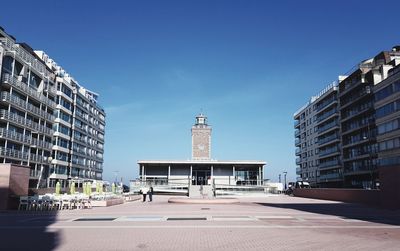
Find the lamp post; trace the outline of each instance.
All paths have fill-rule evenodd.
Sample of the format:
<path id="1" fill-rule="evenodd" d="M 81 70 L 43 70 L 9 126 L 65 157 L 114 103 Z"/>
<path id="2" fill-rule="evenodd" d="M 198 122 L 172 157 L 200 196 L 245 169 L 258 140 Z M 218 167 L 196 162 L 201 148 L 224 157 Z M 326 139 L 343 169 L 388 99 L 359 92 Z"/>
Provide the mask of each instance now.
<path id="1" fill-rule="evenodd" d="M 284 176 L 284 181 L 285 185 L 284 186 L 286 191 L 287 187 L 287 183 L 286 180 L 287 172 L 285 171 L 283 172 Z"/>

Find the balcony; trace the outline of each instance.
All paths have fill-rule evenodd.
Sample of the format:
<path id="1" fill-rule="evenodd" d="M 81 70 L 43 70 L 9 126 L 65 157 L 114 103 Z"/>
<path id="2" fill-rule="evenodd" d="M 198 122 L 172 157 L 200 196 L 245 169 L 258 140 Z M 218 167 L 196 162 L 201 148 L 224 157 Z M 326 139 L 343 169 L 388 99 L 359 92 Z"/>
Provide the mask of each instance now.
<path id="1" fill-rule="evenodd" d="M 317 134 L 320 134 L 324 132 L 329 130 L 330 129 L 335 128 L 333 127 L 337 127 L 339 126 L 338 121 L 334 120 L 336 121 L 329 122 L 331 123 L 326 124 L 323 126 L 318 128 L 317 132 L 319 133 Z"/>
<path id="2" fill-rule="evenodd" d="M 295 120 L 294 123 L 294 128 L 296 128 L 300 126 L 300 121 L 299 120 Z"/>
<path id="3" fill-rule="evenodd" d="M 344 174 L 345 175 L 354 175 L 370 173 L 377 171 L 377 166 L 375 165 L 363 165 L 365 166 L 351 167 L 345 167 Z"/>
<path id="4" fill-rule="evenodd" d="M 321 169 L 327 168 L 336 167 L 340 165 L 340 161 L 338 160 L 330 160 L 332 161 L 320 162 L 318 166 Z"/>
<path id="5" fill-rule="evenodd" d="M 296 148 L 295 153 L 296 155 L 300 155 L 301 153 L 301 149 L 300 148 Z"/>
<path id="6" fill-rule="evenodd" d="M 298 138 L 296 138 L 295 141 L 295 145 L 296 147 L 301 145 L 301 140 Z"/>
<path id="7" fill-rule="evenodd" d="M 296 168 L 296 174 L 299 175 L 301 174 L 301 168 Z"/>
<path id="8" fill-rule="evenodd" d="M 53 130 L 39 124 L 16 114 L 5 110 L 0 110 L 0 119 L 3 119 L 14 122 L 15 123 L 20 125 L 24 125 L 30 128 L 31 130 L 40 132 L 48 135 L 52 135 L 53 134 Z"/>
<path id="9" fill-rule="evenodd" d="M 23 160 L 28 160 L 28 153 L 23 152 L 18 150 L 2 147 L 0 147 L 0 156 L 14 158 L 12 159 Z"/>
<path id="10" fill-rule="evenodd" d="M 37 116 L 39 116 L 52 122 L 55 118 L 53 115 L 48 113 L 33 105 L 26 102 L 26 101 L 14 96 L 7 92 L 1 92 L 1 99 L 19 107 L 27 111 L 28 111 Z"/>
<path id="11" fill-rule="evenodd" d="M 356 102 L 361 99 L 372 93 L 371 88 L 368 86 L 364 86 L 359 92 L 352 95 L 351 96 L 351 97 L 344 99 L 341 100 L 341 109 L 343 109 L 346 107 L 347 107 L 353 103 Z"/>
<path id="12" fill-rule="evenodd" d="M 299 137 L 300 135 L 300 130 L 295 130 L 295 134 L 294 132 L 295 137 Z"/>
<path id="13" fill-rule="evenodd" d="M 335 147 L 328 148 L 324 150 L 320 150 L 319 153 L 319 157 L 322 157 L 336 153 L 339 153 L 339 149 L 336 145 Z"/>
<path id="14" fill-rule="evenodd" d="M 331 180 L 335 180 L 342 179 L 342 174 L 340 173 L 331 173 L 327 174 L 321 174 L 319 178 L 319 181 L 322 182 Z"/>
<path id="15" fill-rule="evenodd" d="M 337 98 L 335 97 L 331 97 L 333 98 L 330 98 L 324 101 L 320 104 L 317 106 L 316 111 L 317 112 L 319 112 L 333 104 L 337 103 Z"/>
<path id="16" fill-rule="evenodd" d="M 22 92 L 27 94 L 31 97 L 36 99 L 36 100 L 41 102 L 49 106 L 54 109 L 56 105 L 55 102 L 49 99 L 35 89 L 20 81 L 15 77 L 14 77 L 9 74 L 4 74 L 2 80 L 3 83 L 7 83 L 11 85 Z"/>
<path id="17" fill-rule="evenodd" d="M 301 159 L 299 158 L 300 157 L 296 158 L 296 163 L 298 166 L 301 162 Z"/>
<path id="18" fill-rule="evenodd" d="M 323 138 L 318 139 L 318 145 L 320 146 L 327 143 L 332 141 L 339 140 L 339 136 L 335 133 L 331 135 Z"/>
<path id="19" fill-rule="evenodd" d="M 339 115 L 338 114 L 338 110 L 336 109 L 337 108 L 333 109 L 327 112 L 322 114 L 322 115 L 317 117 L 317 123 L 321 122 L 326 119 L 330 117 L 335 114 Z"/>

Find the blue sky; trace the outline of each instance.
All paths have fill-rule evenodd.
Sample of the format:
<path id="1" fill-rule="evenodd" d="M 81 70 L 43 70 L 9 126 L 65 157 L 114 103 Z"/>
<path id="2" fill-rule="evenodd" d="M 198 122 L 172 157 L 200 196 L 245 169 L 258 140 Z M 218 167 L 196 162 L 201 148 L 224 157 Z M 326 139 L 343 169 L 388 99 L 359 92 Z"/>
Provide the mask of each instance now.
<path id="1" fill-rule="evenodd" d="M 77 1 L 9 1 L 1 5 L 0 26 L 19 40 L 27 42 L 32 48 L 43 50 L 85 87 L 100 94 L 100 101 L 107 113 L 104 179 L 114 180 L 115 171 L 127 182 L 138 175 L 137 159 L 189 159 L 191 155 L 191 143 L 190 128 L 201 109 L 208 117 L 213 128 L 212 143 L 212 158 L 220 160 L 266 160 L 265 177 L 276 181 L 280 172 L 288 171 L 288 180 L 295 180 L 295 169 L 293 113 L 315 94 L 359 62 L 399 43 L 398 20 L 394 11 L 400 7 L 400 1 L 331 1 L 109 1 L 100 2 Z"/>

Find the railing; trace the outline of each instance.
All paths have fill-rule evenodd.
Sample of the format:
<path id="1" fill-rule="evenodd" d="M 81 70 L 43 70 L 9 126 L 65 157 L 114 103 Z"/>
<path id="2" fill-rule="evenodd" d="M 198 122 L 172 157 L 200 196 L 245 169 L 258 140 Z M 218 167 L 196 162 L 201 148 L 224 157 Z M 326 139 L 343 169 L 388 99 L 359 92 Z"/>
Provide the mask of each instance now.
<path id="1" fill-rule="evenodd" d="M 325 113 L 318 117 L 317 118 L 317 122 L 323 121 L 325 119 L 331 116 L 336 113 L 338 113 L 338 111 L 336 108 L 331 110 L 330 111 Z"/>
<path id="2" fill-rule="evenodd" d="M 319 128 L 318 128 L 317 132 L 320 133 L 321 133 L 334 127 L 338 126 L 338 122 L 336 120 L 334 121 Z"/>
<path id="3" fill-rule="evenodd" d="M 24 100 L 17 97 L 7 92 L 1 92 L 1 99 L 4 100 L 5 100 L 22 108 L 31 112 L 48 120 L 52 121 L 56 118 L 53 115 L 46 112 L 28 103 Z"/>
<path id="4" fill-rule="evenodd" d="M 319 139 L 318 142 L 319 145 L 322 145 L 328 142 L 332 141 L 336 139 L 339 139 L 339 137 L 336 133 L 331 135 L 330 136 Z"/>
<path id="5" fill-rule="evenodd" d="M 355 167 L 345 167 L 345 171 L 344 169 L 345 174 L 350 174 L 360 172 L 364 172 L 373 171 L 377 170 L 377 165 L 363 165 L 365 166 Z"/>
<path id="6" fill-rule="evenodd" d="M 339 149 L 336 145 L 335 147 L 333 147 L 323 150 L 319 152 L 319 157 L 322 157 L 330 154 L 335 153 L 339 151 Z"/>
<path id="7" fill-rule="evenodd" d="M 324 174 L 320 175 L 319 180 L 320 182 L 324 182 L 322 181 L 326 180 L 341 179 L 342 178 L 342 174 L 340 173 L 331 173 L 329 174 Z"/>
<path id="8" fill-rule="evenodd" d="M 296 174 L 301 174 L 301 168 L 296 168 Z"/>
<path id="9" fill-rule="evenodd" d="M 9 51 L 13 52 L 21 59 L 28 64 L 39 73 L 47 75 L 49 75 L 49 74 L 46 69 L 46 66 L 38 60 L 30 53 L 25 50 L 21 45 L 16 44 L 8 38 L 4 36 L 1 40 Z"/>
<path id="10" fill-rule="evenodd" d="M 341 163 L 340 162 L 339 160 L 330 160 L 332 161 L 320 162 L 318 166 L 318 167 L 322 169 L 322 168 L 326 168 L 330 167 L 337 166 Z"/>
<path id="11" fill-rule="evenodd" d="M 300 158 L 296 158 L 296 164 L 300 164 L 301 163 L 301 159 Z"/>
<path id="12" fill-rule="evenodd" d="M 0 131 L 0 137 L 3 137 L 8 139 L 17 141 L 22 142 L 28 144 L 30 144 L 30 140 L 29 137 L 23 135 L 23 134 L 15 132 L 16 131 L 11 131 L 4 128 L 1 128 Z"/>
<path id="13" fill-rule="evenodd" d="M 333 97 L 329 99 L 324 101 L 325 102 L 322 102 L 318 107 L 317 105 L 316 111 L 318 112 L 322 110 L 323 109 L 337 100 L 336 97 Z"/>
<path id="14" fill-rule="evenodd" d="M 13 149 L 6 148 L 4 147 L 0 147 L 0 155 L 2 156 L 9 157 L 13 158 L 18 159 L 28 160 L 28 153 L 25 153 L 21 151 Z"/>
<path id="15" fill-rule="evenodd" d="M 298 139 L 295 139 L 295 144 L 296 146 L 300 144 L 300 139 L 296 138 Z"/>
<path id="16" fill-rule="evenodd" d="M 23 117 L 7 111 L 5 110 L 0 110 L 0 118 L 3 118 L 7 120 L 10 120 L 19 124 L 22 124 L 36 131 L 39 131 L 46 134 L 51 135 L 53 134 L 53 130 L 39 124 Z"/>
<path id="17" fill-rule="evenodd" d="M 295 120 L 294 123 L 294 127 L 298 127 L 296 126 L 300 125 L 300 121 L 299 120 Z"/>
<path id="18" fill-rule="evenodd" d="M 54 102 L 46 97 L 41 93 L 24 83 L 20 81 L 15 77 L 14 77 L 9 74 L 4 74 L 1 82 L 8 83 L 32 97 L 40 101 L 53 108 L 54 109 L 56 105 L 55 102 Z"/>
<path id="19" fill-rule="evenodd" d="M 296 148 L 295 153 L 296 155 L 300 154 L 301 150 L 300 148 Z"/>
<path id="20" fill-rule="evenodd" d="M 357 101 L 357 100 L 366 95 L 371 94 L 371 88 L 368 86 L 367 86 L 363 88 L 358 93 L 351 95 L 352 96 L 348 98 L 341 101 L 341 104 L 342 108 L 353 102 Z"/>

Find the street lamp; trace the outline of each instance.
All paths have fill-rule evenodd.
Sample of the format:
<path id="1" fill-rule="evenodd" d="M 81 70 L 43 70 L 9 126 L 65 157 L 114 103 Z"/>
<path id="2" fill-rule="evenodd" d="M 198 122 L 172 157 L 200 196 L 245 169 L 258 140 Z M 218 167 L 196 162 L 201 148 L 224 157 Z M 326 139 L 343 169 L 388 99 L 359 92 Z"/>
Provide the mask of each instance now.
<path id="1" fill-rule="evenodd" d="M 287 189 L 287 184 L 286 180 L 287 172 L 285 171 L 283 172 L 284 176 L 285 190 Z"/>

